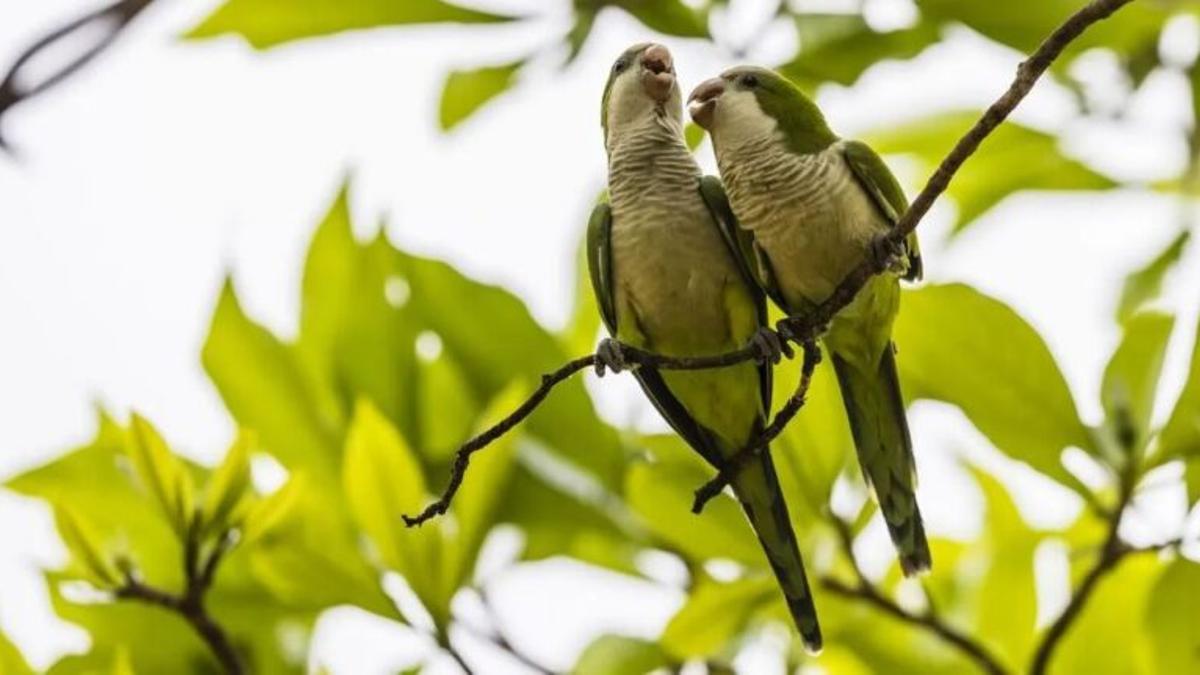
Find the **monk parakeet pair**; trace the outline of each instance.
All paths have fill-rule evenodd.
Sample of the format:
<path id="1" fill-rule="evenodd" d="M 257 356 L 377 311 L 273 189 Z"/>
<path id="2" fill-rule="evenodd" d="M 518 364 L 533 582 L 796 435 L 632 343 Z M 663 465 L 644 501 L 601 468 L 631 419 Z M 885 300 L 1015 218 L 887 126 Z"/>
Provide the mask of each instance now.
<path id="1" fill-rule="evenodd" d="M 884 209 L 869 211 L 871 182 L 833 165 L 845 145 L 829 132 L 816 108 L 787 82 L 772 74 L 770 81 L 789 93 L 757 109 L 710 81 L 693 96 L 693 114 L 712 133 L 721 169 L 731 187 L 728 199 L 719 179 L 704 177 L 684 141 L 682 96 L 669 52 L 662 45 L 644 44 L 627 49 L 613 64 L 603 95 L 601 117 L 609 166 L 608 201 L 597 206 L 589 222 L 587 247 L 590 276 L 606 329 L 618 341 L 667 355 L 695 356 L 725 353 L 754 342 L 762 356 L 760 362 L 702 371 L 661 371 L 642 366 L 632 371 L 647 396 L 676 432 L 709 463 L 718 468 L 761 433 L 771 412 L 771 365 L 781 353 L 778 337 L 767 325 L 766 295 L 792 314 L 820 301 L 863 254 L 905 201 L 886 167 L 864 146 L 857 146 L 865 164 L 882 173 Z M 864 471 L 875 488 L 907 572 L 927 568 L 929 558 L 913 493 L 912 455 L 888 336 L 898 294 L 895 277 L 878 277 L 831 326 L 826 341 L 837 369 Z M 819 651 L 822 641 L 811 591 L 770 453 L 764 451 L 738 471 L 731 484 L 775 574 L 806 648 Z M 615 370 L 624 366 L 618 346 L 606 339 L 598 351 L 601 363 Z M 831 138 L 823 147 L 791 145 L 786 127 L 795 126 L 797 138 Z M 850 182 L 861 179 L 861 196 L 851 195 Z M 768 71 L 755 71 L 755 77 L 767 81 Z"/>

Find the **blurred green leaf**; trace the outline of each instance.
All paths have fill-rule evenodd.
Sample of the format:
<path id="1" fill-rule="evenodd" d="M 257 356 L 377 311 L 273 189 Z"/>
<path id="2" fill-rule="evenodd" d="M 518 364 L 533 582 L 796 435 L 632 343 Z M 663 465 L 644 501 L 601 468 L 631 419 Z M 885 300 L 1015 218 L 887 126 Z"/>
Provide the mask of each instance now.
<path id="1" fill-rule="evenodd" d="M 978 619 L 974 633 L 987 643 L 996 646 L 1014 671 L 1023 666 L 1034 645 L 1038 595 L 1034 573 L 1034 556 L 1041 537 L 1023 521 L 1010 495 L 998 481 L 977 470 L 972 472 L 985 496 L 986 506 L 984 521 L 986 528 L 987 553 L 981 562 L 987 567 L 980 584 L 977 602 Z"/>
<path id="2" fill-rule="evenodd" d="M 190 477 L 180 461 L 174 456 L 157 430 L 144 418 L 134 412 L 131 420 L 129 454 L 134 468 L 142 484 L 150 493 L 161 508 L 163 513 L 181 539 L 190 536 L 194 514 L 195 488 Z"/>
<path id="3" fill-rule="evenodd" d="M 1185 230 L 1170 241 L 1166 248 L 1145 265 L 1129 274 L 1125 279 L 1116 311 L 1117 322 L 1125 322 L 1142 306 L 1159 295 L 1165 277 L 1177 264 L 1190 238 L 1190 231 Z"/>
<path id="4" fill-rule="evenodd" d="M 1098 585 L 1085 609 L 1075 621 L 1055 652 L 1050 672 L 1063 675 L 1078 673 L 1137 675 L 1158 674 L 1151 664 L 1152 638 L 1148 632 L 1140 629 L 1146 609 L 1149 592 L 1160 575 L 1161 565 L 1151 556 L 1128 557 Z"/>
<path id="5" fill-rule="evenodd" d="M 265 449 L 289 468 L 311 468 L 310 475 L 318 477 L 334 475 L 338 455 L 339 421 L 326 405 L 322 405 L 313 380 L 297 361 L 292 350 L 244 314 L 231 283 L 227 281 L 222 290 L 202 353 L 203 365 L 229 410 L 242 427 L 255 429 Z"/>
<path id="6" fill-rule="evenodd" d="M 419 435 L 422 441 L 422 455 L 433 462 L 449 459 L 470 433 L 473 421 L 480 411 L 467 377 L 449 352 L 444 351 L 437 357 L 430 361 L 419 359 L 417 370 L 418 423 Z"/>
<path id="7" fill-rule="evenodd" d="M 897 359 L 907 396 L 911 399 L 929 398 L 955 404 L 1002 451 L 1067 486 L 1078 487 L 1078 481 L 1065 470 L 1060 461 L 1062 451 L 1070 445 L 1095 453 L 1090 433 L 1079 418 L 1072 395 L 1052 355 L 1038 333 L 1008 306 L 962 284 L 932 285 L 905 292 L 893 335 L 899 351 Z"/>
<path id="8" fill-rule="evenodd" d="M 449 600 L 440 577 L 446 572 L 440 559 L 442 552 L 442 533 L 437 525 L 415 528 L 406 527 L 401 517 L 419 513 L 426 503 L 427 495 L 421 466 L 405 440 L 379 411 L 366 400 L 358 404 L 347 438 L 343 474 L 345 494 L 355 520 L 370 539 L 384 564 L 402 575 L 433 617 L 440 630 L 448 624 Z"/>
<path id="9" fill-rule="evenodd" d="M 653 642 L 636 638 L 609 634 L 598 637 L 585 648 L 572 671 L 573 675 L 643 675 L 668 666 L 669 660 L 658 645 Z"/>
<path id="10" fill-rule="evenodd" d="M 1114 430 L 1117 440 L 1127 452 L 1140 452 L 1148 432 L 1167 344 L 1174 324 L 1174 316 L 1153 312 L 1142 312 L 1126 321 L 1124 337 L 1105 369 L 1101 394 L 1107 422 Z"/>
<path id="11" fill-rule="evenodd" d="M 214 472 L 205 489 L 205 494 L 200 516 L 204 528 L 218 531 L 227 527 L 229 518 L 247 494 L 250 487 L 250 454 L 255 445 L 255 438 L 253 433 L 241 430 L 228 450 L 223 461 Z"/>
<path id="12" fill-rule="evenodd" d="M 33 671 L 28 665 L 21 653 L 3 633 L 0 633 L 0 672 L 10 675 L 33 675 Z"/>
<path id="13" fill-rule="evenodd" d="M 247 545 L 252 544 L 269 533 L 295 513 L 295 509 L 306 487 L 306 481 L 303 473 L 294 475 L 281 487 L 272 494 L 261 500 L 248 510 L 242 526 L 242 544 Z"/>
<path id="14" fill-rule="evenodd" d="M 57 503 L 54 508 L 56 522 L 61 538 L 78 570 L 82 573 L 83 577 L 99 587 L 115 587 L 121 584 L 120 577 L 98 540 L 98 536 L 93 526 L 67 507 Z"/>
<path id="15" fill-rule="evenodd" d="M 456 526 L 451 533 L 447 533 L 446 597 L 452 597 L 459 587 L 469 581 L 479 551 L 488 532 L 497 519 L 498 504 L 502 502 L 513 467 L 513 459 L 515 452 L 516 432 L 509 432 L 472 458 L 469 471 L 452 504 L 452 509 Z M 488 407 L 478 424 L 480 431 L 498 422 L 524 401 L 529 392 L 528 387 L 517 383 L 502 391 Z"/>
<path id="16" fill-rule="evenodd" d="M 631 508 L 646 521 L 646 526 L 658 537 L 698 562 L 716 558 L 729 559 L 756 567 L 765 566 L 765 559 L 756 538 L 735 500 L 726 496 L 721 496 L 711 501 L 700 515 L 692 514 L 691 507 L 695 490 L 713 475 L 694 466 L 659 463 L 637 463 L 630 468 L 626 488 L 626 498 Z"/>
<path id="17" fill-rule="evenodd" d="M 506 64 L 469 70 L 455 70 L 449 73 L 443 87 L 439 108 L 439 123 L 442 131 L 450 131 L 490 101 L 513 86 L 517 72 L 524 64 L 524 59 Z"/>
<path id="18" fill-rule="evenodd" d="M 1188 508 L 1193 507 L 1200 502 L 1200 454 L 1185 461 L 1184 474 L 1187 504 Z"/>
<path id="19" fill-rule="evenodd" d="M 1012 0 L 1002 3 L 961 2 L 957 0 L 916 0 L 923 15 L 933 20 L 961 22 L 987 37 L 1026 53 L 1032 52 L 1052 32 L 1082 6 L 1074 0 Z M 1066 47 L 1065 54 L 1070 57 L 1092 47 L 1107 47 L 1124 55 L 1142 48 L 1149 41 L 1157 42 L 1157 36 L 1163 24 L 1172 12 L 1167 3 L 1132 3 L 1122 9 L 1114 18 L 1094 24 Z"/>
<path id="20" fill-rule="evenodd" d="M 1163 462 L 1179 457 L 1193 457 L 1200 456 L 1200 330 L 1198 328 L 1192 353 L 1190 365 L 1183 390 L 1170 416 L 1159 437 L 1159 461 Z"/>
<path id="21" fill-rule="evenodd" d="M 440 0 L 358 0 L 354 2 L 337 2 L 333 0 L 306 0 L 299 2 L 284 0 L 228 0 L 188 33 L 187 38 L 203 38 L 229 33 L 239 33 L 256 48 L 263 49 L 294 40 L 332 34 L 349 30 L 388 26 L 436 23 L 478 24 L 511 21 L 510 17 L 459 7 Z"/>
<path id="22" fill-rule="evenodd" d="M 709 37 L 706 11 L 692 8 L 680 0 L 576 0 L 577 5 L 594 5 L 619 7 L 635 17 L 648 28 L 663 34 L 681 37 L 704 38 Z"/>
<path id="23" fill-rule="evenodd" d="M 1145 619 L 1145 633 L 1150 637 L 1154 659 L 1154 673 L 1183 673 L 1200 671 L 1200 622 L 1196 621 L 1196 610 L 1195 599 L 1200 593 L 1200 564 L 1184 559 L 1177 559 L 1167 567 L 1150 592 L 1150 597 Z"/>
<path id="24" fill-rule="evenodd" d="M 1056 137 L 1009 121 L 997 128 L 956 175 L 947 192 L 954 199 L 958 212 L 953 231 L 959 232 L 1011 194 L 1021 190 L 1100 190 L 1114 187 L 1114 181 L 1061 154 Z M 955 112 L 935 115 L 868 134 L 868 140 L 875 150 L 884 154 L 905 154 L 914 156 L 931 172 L 980 116 L 973 112 Z"/>
<path id="25" fill-rule="evenodd" d="M 684 131 L 686 146 L 693 152 L 695 152 L 706 136 L 706 131 L 701 127 L 694 123 L 690 122 L 686 124 Z"/>
<path id="26" fill-rule="evenodd" d="M 732 640 L 740 635 L 756 611 L 763 604 L 776 598 L 778 592 L 775 580 L 769 574 L 726 583 L 705 583 L 694 590 L 683 606 L 669 621 L 660 640 L 665 652 L 679 659 L 715 656 L 729 648 Z"/>
<path id="27" fill-rule="evenodd" d="M 793 59 L 779 68 L 780 72 L 810 91 L 820 83 L 828 81 L 850 86 L 870 67 L 884 60 L 912 58 L 939 40 L 939 30 L 935 24 L 922 21 L 911 27 L 882 33 L 872 29 L 859 14 L 813 14 L 796 14 L 795 21 L 799 35 L 800 49 Z"/>

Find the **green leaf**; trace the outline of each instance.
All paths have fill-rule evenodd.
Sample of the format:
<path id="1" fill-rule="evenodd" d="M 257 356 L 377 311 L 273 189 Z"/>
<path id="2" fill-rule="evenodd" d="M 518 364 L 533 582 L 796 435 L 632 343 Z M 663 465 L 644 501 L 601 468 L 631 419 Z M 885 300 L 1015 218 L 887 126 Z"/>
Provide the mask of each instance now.
<path id="1" fill-rule="evenodd" d="M 992 39 L 1026 53 L 1031 52 L 1061 24 L 1082 7 L 1076 0 L 1013 0 L 1003 3 L 963 2 L 956 0 L 916 0 L 923 16 L 939 21 L 957 21 Z M 1162 25 L 1173 11 L 1166 6 L 1172 3 L 1132 3 L 1122 9 L 1111 19 L 1095 23 L 1066 47 L 1065 54 L 1070 57 L 1092 47 L 1107 47 L 1124 55 L 1142 48 L 1148 41 L 1155 40 Z"/>
<path id="2" fill-rule="evenodd" d="M 774 578 L 766 574 L 729 583 L 707 583 L 698 587 L 668 623 L 661 638 L 661 644 L 666 652 L 679 659 L 713 656 L 726 650 L 733 639 L 740 635 L 756 611 L 765 603 L 775 599 L 778 592 Z"/>
<path id="3" fill-rule="evenodd" d="M 250 454 L 256 443 L 255 434 L 241 429 L 227 452 L 225 458 L 212 475 L 208 482 L 200 515 L 202 527 L 214 531 L 225 529 L 229 526 L 229 518 L 247 494 L 250 486 Z"/>
<path id="4" fill-rule="evenodd" d="M 658 644 L 649 641 L 631 637 L 608 634 L 597 638 L 588 645 L 580 656 L 572 672 L 575 675 L 643 675 L 668 666 L 670 662 Z"/>
<path id="5" fill-rule="evenodd" d="M 1114 431 L 1117 440 L 1127 452 L 1140 452 L 1148 433 L 1165 352 L 1174 323 L 1174 316 L 1153 312 L 1142 312 L 1126 321 L 1124 338 L 1107 365 L 1104 375 L 1101 396 L 1107 423 Z"/>
<path id="6" fill-rule="evenodd" d="M 1117 320 L 1122 323 L 1128 320 L 1141 306 L 1158 297 L 1165 277 L 1177 264 L 1190 238 L 1190 230 L 1184 230 L 1171 241 L 1166 248 L 1145 265 L 1129 274 L 1125 279 L 1116 311 Z"/>
<path id="7" fill-rule="evenodd" d="M 479 24 L 511 21 L 510 17 L 459 7 L 440 0 L 357 0 L 353 2 L 338 2 L 334 0 L 306 0 L 299 2 L 284 0 L 228 0 L 187 34 L 188 38 L 203 38 L 229 33 L 239 33 L 256 48 L 263 49 L 293 40 L 328 35 L 349 30 L 388 26 L 439 23 Z"/>
<path id="8" fill-rule="evenodd" d="M 434 462 L 448 460 L 471 432 L 473 422 L 480 413 L 480 406 L 476 400 L 468 378 L 451 353 L 444 351 L 432 361 L 419 360 L 417 372 L 418 426 L 422 443 L 422 456 Z"/>
<path id="9" fill-rule="evenodd" d="M 222 290 L 202 353 L 203 364 L 230 412 L 242 427 L 255 430 L 264 448 L 290 469 L 304 468 L 317 479 L 335 474 L 339 452 L 340 426 L 339 412 L 322 395 L 317 384 L 290 349 L 244 314 L 231 283 L 227 281 Z"/>
<path id="10" fill-rule="evenodd" d="M 1154 660 L 1154 673 L 1177 673 L 1196 672 L 1200 667 L 1200 622 L 1195 621 L 1196 615 L 1195 599 L 1200 593 L 1200 564 L 1184 559 L 1178 559 L 1169 565 L 1150 591 L 1150 598 L 1145 618 L 1145 633 L 1150 637 Z"/>
<path id="11" fill-rule="evenodd" d="M 780 67 L 780 72 L 804 88 L 811 90 L 823 82 L 830 81 L 850 86 L 871 66 L 885 60 L 913 58 L 939 40 L 939 30 L 935 24 L 922 21 L 910 28 L 880 33 L 872 29 L 859 14 L 812 14 L 804 13 L 795 17 L 801 47 L 793 60 Z"/>
<path id="12" fill-rule="evenodd" d="M 189 537 L 194 515 L 195 489 L 190 476 L 178 459 L 174 456 L 157 430 L 144 418 L 134 412 L 131 420 L 129 454 L 132 464 L 143 486 L 149 491 L 180 538 Z"/>
<path id="13" fill-rule="evenodd" d="M 1200 329 L 1198 329 L 1191 357 L 1191 362 L 1183 390 L 1170 416 L 1159 437 L 1159 461 L 1164 462 L 1179 457 L 1200 457 Z"/>
<path id="14" fill-rule="evenodd" d="M 248 546 L 256 542 L 293 516 L 297 505 L 307 486 L 307 481 L 304 474 L 298 473 L 291 476 L 287 483 L 270 495 L 250 507 L 242 524 L 242 536 L 241 543 Z"/>
<path id="15" fill-rule="evenodd" d="M 94 527 L 66 506 L 55 505 L 54 510 L 57 527 L 63 542 L 70 554 L 73 561 L 85 578 L 100 587 L 115 587 L 121 583 L 121 578 L 100 544 Z"/>
<path id="16" fill-rule="evenodd" d="M 690 122 L 686 124 L 684 132 L 686 144 L 690 151 L 695 152 L 703 141 L 706 135 L 706 131 L 701 127 L 694 123 Z"/>
<path id="17" fill-rule="evenodd" d="M 10 675 L 33 675 L 33 671 L 29 666 L 20 652 L 4 634 L 0 632 L 0 672 Z"/>
<path id="18" fill-rule="evenodd" d="M 512 472 L 517 432 L 510 431 L 473 457 L 467 474 L 452 504 L 452 511 L 457 526 L 452 534 L 447 534 L 448 564 L 447 585 L 443 592 L 449 597 L 463 584 L 468 581 L 484 539 L 498 516 L 498 506 L 502 502 Z M 496 397 L 479 421 L 478 431 L 487 428 L 498 422 L 523 402 L 530 390 L 522 384 L 514 384 Z"/>
<path id="19" fill-rule="evenodd" d="M 694 466 L 660 463 L 637 463 L 629 469 L 625 493 L 629 506 L 644 519 L 647 527 L 657 536 L 698 562 L 716 558 L 729 559 L 756 567 L 765 567 L 765 558 L 753 533 L 735 500 L 722 495 L 711 501 L 700 515 L 692 514 L 691 507 L 695 489 L 706 482 L 713 474 Z"/>
<path id="20" fill-rule="evenodd" d="M 898 348 L 897 359 L 906 395 L 911 399 L 937 399 L 957 406 L 1002 451 L 1069 487 L 1078 487 L 1078 481 L 1065 470 L 1060 460 L 1063 449 L 1072 446 L 1096 453 L 1089 431 L 1079 418 L 1072 395 L 1049 349 L 1034 329 L 1006 305 L 963 284 L 933 285 L 906 292 L 892 335 Z"/>
<path id="21" fill-rule="evenodd" d="M 1159 671 L 1151 667 L 1152 636 L 1140 627 L 1145 615 L 1149 594 L 1160 574 L 1161 566 L 1152 556 L 1136 556 L 1127 558 L 1097 586 L 1085 609 L 1074 622 L 1056 650 L 1052 666 L 1055 673 L 1091 673 L 1133 675 L 1148 675 L 1172 671 Z"/>
<path id="22" fill-rule="evenodd" d="M 1009 121 L 997 128 L 982 144 L 979 149 L 955 176 L 947 191 L 957 205 L 957 218 L 954 225 L 955 234 L 960 232 L 979 217 L 1010 195 L 1021 190 L 1099 190 L 1114 187 L 1114 181 L 1061 154 L 1055 137 Z M 876 151 L 885 154 L 905 154 L 914 156 L 931 172 L 962 136 L 981 116 L 973 111 L 939 114 L 905 124 L 892 125 L 881 131 L 868 134 L 869 141 Z"/>
<path id="23" fill-rule="evenodd" d="M 343 477 L 345 494 L 355 520 L 374 545 L 383 564 L 403 575 L 441 629 L 448 623 L 450 595 L 446 594 L 447 585 L 442 583 L 441 575 L 451 572 L 444 568 L 441 530 L 437 523 L 425 527 L 407 528 L 402 519 L 404 515 L 414 515 L 423 509 L 428 499 L 421 465 L 405 440 L 379 411 L 367 401 L 361 401 L 357 407 L 346 441 Z"/>
<path id="24" fill-rule="evenodd" d="M 1200 455 L 1187 459 L 1184 467 L 1185 471 L 1184 475 L 1185 483 L 1187 506 L 1193 507 L 1200 502 Z"/>
<path id="25" fill-rule="evenodd" d="M 484 105 L 510 88 L 514 83 L 517 72 L 524 64 L 524 59 L 502 65 L 483 67 L 472 70 L 454 70 L 448 75 L 443 87 L 439 109 L 439 123 L 442 131 L 450 131 L 473 114 Z"/>

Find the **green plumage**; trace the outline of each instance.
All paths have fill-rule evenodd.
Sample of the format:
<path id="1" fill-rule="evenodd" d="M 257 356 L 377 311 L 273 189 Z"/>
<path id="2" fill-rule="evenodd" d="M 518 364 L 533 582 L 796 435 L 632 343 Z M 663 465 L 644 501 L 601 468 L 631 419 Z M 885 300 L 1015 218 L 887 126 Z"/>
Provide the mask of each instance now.
<path id="1" fill-rule="evenodd" d="M 735 212 L 755 237 L 751 254 L 767 292 L 788 314 L 802 314 L 820 303 L 864 256 L 872 239 L 885 233 L 908 207 L 901 187 L 879 156 L 864 143 L 841 140 L 830 130 L 816 104 L 783 77 L 764 68 L 736 68 L 724 73 L 725 89 L 717 106 L 710 131 Z M 823 339 L 836 371 L 861 468 L 879 503 L 905 574 L 929 569 L 931 560 L 915 495 L 915 462 L 889 334 L 900 303 L 897 277 L 887 273 L 869 281 L 851 304 L 835 317 Z M 916 235 L 910 236 L 895 271 L 905 279 L 919 279 L 923 269 Z"/>

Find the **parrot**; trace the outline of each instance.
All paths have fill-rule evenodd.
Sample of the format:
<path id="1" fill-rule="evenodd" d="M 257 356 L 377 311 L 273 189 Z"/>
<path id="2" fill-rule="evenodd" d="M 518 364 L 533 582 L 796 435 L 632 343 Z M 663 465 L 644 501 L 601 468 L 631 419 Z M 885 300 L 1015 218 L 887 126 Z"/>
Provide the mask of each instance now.
<path id="1" fill-rule="evenodd" d="M 670 52 L 660 44 L 638 44 L 623 52 L 612 65 L 603 94 L 601 120 L 608 163 L 608 191 L 590 215 L 586 241 L 589 276 L 607 334 L 597 350 L 597 373 L 625 368 L 620 343 L 670 356 L 717 355 L 753 344 L 758 358 L 724 368 L 684 371 L 639 366 L 631 370 L 649 400 L 678 435 L 708 463 L 719 469 L 762 431 L 770 412 L 771 365 L 780 359 L 781 345 L 778 335 L 767 326 L 767 298 L 736 251 L 740 234 L 719 179 L 703 174 L 684 140 L 683 103 Z M 787 506 L 771 456 L 766 450 L 740 466 L 730 483 L 774 573 L 806 649 L 819 652 L 822 641 L 816 610 Z"/>
<path id="2" fill-rule="evenodd" d="M 878 503 L 905 576 L 930 570 L 932 561 L 916 496 L 916 466 L 896 365 L 891 329 L 899 310 L 900 278 L 913 282 L 922 276 L 923 264 L 915 233 L 899 246 L 890 245 L 886 235 L 908 205 L 902 188 L 881 158 L 866 143 L 841 139 L 831 130 L 818 106 L 786 77 L 766 68 L 740 65 L 698 85 L 688 98 L 689 116 L 710 134 L 719 172 L 738 223 L 750 233 L 752 241 L 744 255 L 767 295 L 787 314 L 802 316 L 825 300 L 852 269 L 870 255 L 887 273 L 874 276 L 849 304 L 830 321 L 821 338 L 831 357 L 861 469 Z"/>

